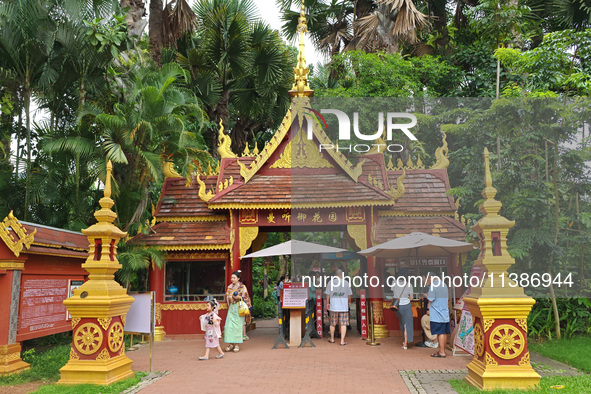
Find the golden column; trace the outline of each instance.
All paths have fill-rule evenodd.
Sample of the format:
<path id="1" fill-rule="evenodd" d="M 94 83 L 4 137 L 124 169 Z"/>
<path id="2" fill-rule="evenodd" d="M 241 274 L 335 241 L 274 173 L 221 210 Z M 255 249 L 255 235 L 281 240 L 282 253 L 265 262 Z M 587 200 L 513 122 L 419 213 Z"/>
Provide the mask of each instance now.
<path id="1" fill-rule="evenodd" d="M 475 264 L 481 266 L 484 273 L 482 285 L 473 287 L 471 294 L 465 298 L 465 302 L 473 317 L 474 337 L 474 358 L 468 365 L 468 375 L 466 379 L 470 384 L 482 389 L 505 388 L 531 388 L 540 383 L 540 377 L 531 366 L 529 353 L 527 347 L 527 318 L 535 302 L 533 298 L 526 296 L 524 290 L 508 277 L 508 269 L 516 261 L 508 254 L 506 239 L 509 230 L 515 223 L 498 214 L 503 204 L 494 199 L 497 190 L 493 187 L 489 164 L 489 154 L 486 147 L 484 151 L 485 167 L 485 188 L 482 193 L 485 200 L 479 208 L 484 215 L 472 228 L 479 236 L 481 253 Z"/>
<path id="2" fill-rule="evenodd" d="M 117 216 L 111 209 L 115 202 L 110 198 L 112 165 L 110 160 L 107 165 L 107 174 L 103 198 L 99 201 L 101 208 L 94 214 L 98 222 L 82 232 L 88 237 L 90 244 L 89 257 L 82 266 L 89 274 L 89 280 L 74 292 L 74 296 L 65 300 L 64 304 L 72 316 L 73 340 L 69 361 L 60 371 L 61 375 L 60 384 L 79 384 L 83 383 L 108 384 L 134 376 L 131 366 L 132 362 L 125 354 L 123 330 L 126 315 L 133 301 L 125 289 L 114 280 L 114 274 L 121 266 L 117 259 L 117 245 L 120 239 L 128 235 L 113 224 Z"/>

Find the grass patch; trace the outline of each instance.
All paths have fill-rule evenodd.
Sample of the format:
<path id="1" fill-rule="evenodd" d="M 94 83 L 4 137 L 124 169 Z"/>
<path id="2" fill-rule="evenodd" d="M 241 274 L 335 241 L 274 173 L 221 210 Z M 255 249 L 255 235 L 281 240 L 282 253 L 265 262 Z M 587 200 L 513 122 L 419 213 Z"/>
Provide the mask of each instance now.
<path id="1" fill-rule="evenodd" d="M 6 376 L 0 377 L 0 386 L 9 386 L 22 384 L 32 382 L 40 382 L 46 384 L 57 382 L 60 378 L 59 370 L 68 362 L 71 348 L 71 336 L 60 334 L 40 338 L 23 343 L 23 349 L 29 349 L 22 352 L 21 356 L 24 361 L 30 364 L 30 369 L 22 372 Z M 129 347 L 130 335 L 126 333 L 125 338 L 126 347 Z M 141 337 L 136 334 L 134 337 L 134 344 L 140 343 Z"/>
<path id="2" fill-rule="evenodd" d="M 143 376 L 147 374 L 146 372 L 136 372 L 135 377 L 124 380 L 107 386 L 103 385 L 82 384 L 80 385 L 59 385 L 55 384 L 42 386 L 33 393 L 44 394 L 50 394 L 54 393 L 65 394 L 77 394 L 81 393 L 88 394 L 96 393 L 107 394 L 117 394 L 138 384 Z"/>
<path id="3" fill-rule="evenodd" d="M 0 377 L 0 386 L 24 384 L 23 383 L 38 381 L 45 383 L 57 381 L 60 377 L 59 370 L 68 362 L 71 345 L 59 345 L 48 348 L 44 351 L 37 353 L 34 348 L 23 352 L 22 357 L 24 361 L 31 364 L 30 369 L 23 372 L 2 377 Z"/>
<path id="4" fill-rule="evenodd" d="M 539 343 L 532 341 L 528 343 L 529 350 L 536 352 L 546 357 L 562 362 L 591 374 L 591 352 L 588 350 L 591 349 L 591 337 L 586 337 L 580 336 L 568 339 L 552 340 Z"/>
<path id="5" fill-rule="evenodd" d="M 581 375 L 583 376 L 565 377 L 560 376 L 552 377 L 542 377 L 541 379 L 540 386 L 535 390 L 527 390 L 509 389 L 486 391 L 480 390 L 470 385 L 463 380 L 450 380 L 449 382 L 456 391 L 461 394 L 469 394 L 484 393 L 482 392 L 497 394 L 527 393 L 531 392 L 540 393 L 562 393 L 572 393 L 576 394 L 589 392 L 589 387 L 591 387 L 591 375 Z M 557 388 L 550 388 L 553 386 L 565 386 L 557 392 Z"/>

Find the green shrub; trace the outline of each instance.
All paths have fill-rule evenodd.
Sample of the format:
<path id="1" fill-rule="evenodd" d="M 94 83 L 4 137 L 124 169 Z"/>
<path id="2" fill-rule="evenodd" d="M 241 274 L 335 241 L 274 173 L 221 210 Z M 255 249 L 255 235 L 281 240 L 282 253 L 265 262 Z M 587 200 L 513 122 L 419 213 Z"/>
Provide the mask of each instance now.
<path id="1" fill-rule="evenodd" d="M 591 301 L 586 298 L 574 298 L 572 299 L 556 299 L 558 309 L 560 317 L 561 334 L 566 338 L 570 338 L 575 335 L 591 333 Z M 545 299 L 537 299 L 535 304 L 528 318 L 528 322 L 529 336 L 536 339 L 546 338 L 551 340 L 555 335 L 555 325 L 551 299 L 543 298 Z"/>

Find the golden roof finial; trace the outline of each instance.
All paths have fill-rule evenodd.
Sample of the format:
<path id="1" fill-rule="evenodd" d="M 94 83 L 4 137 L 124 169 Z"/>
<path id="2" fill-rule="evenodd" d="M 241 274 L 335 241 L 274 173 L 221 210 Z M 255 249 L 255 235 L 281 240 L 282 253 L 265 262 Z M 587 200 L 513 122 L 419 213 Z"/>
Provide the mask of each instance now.
<path id="1" fill-rule="evenodd" d="M 313 91 L 309 86 L 308 82 L 309 72 L 306 61 L 305 52 L 304 33 L 308 32 L 307 24 L 305 14 L 305 8 L 304 1 L 302 1 L 300 16 L 298 22 L 297 31 L 299 34 L 299 45 L 296 68 L 294 66 L 294 84 L 289 93 L 291 97 L 309 97 L 313 95 Z"/>
<path id="2" fill-rule="evenodd" d="M 485 172 L 485 188 L 482 193 L 483 197 L 488 200 L 493 200 L 496 195 L 497 191 L 492 185 L 492 178 L 490 170 L 489 157 L 489 151 L 485 146 L 484 150 Z"/>
<path id="3" fill-rule="evenodd" d="M 224 133 L 223 121 L 221 118 L 219 123 L 220 127 L 218 137 L 218 153 L 221 158 L 235 158 L 238 156 L 232 152 L 231 147 L 231 140 L 230 136 Z"/>

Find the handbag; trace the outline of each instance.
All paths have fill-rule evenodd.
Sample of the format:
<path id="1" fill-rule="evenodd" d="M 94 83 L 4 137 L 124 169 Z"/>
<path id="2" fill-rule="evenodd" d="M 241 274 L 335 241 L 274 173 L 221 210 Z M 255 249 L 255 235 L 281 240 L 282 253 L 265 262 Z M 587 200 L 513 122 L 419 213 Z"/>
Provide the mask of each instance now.
<path id="1" fill-rule="evenodd" d="M 238 310 L 239 314 L 240 317 L 250 315 L 250 311 L 248 305 L 241 299 L 239 302 L 238 306 Z"/>
<path id="2" fill-rule="evenodd" d="M 408 288 L 408 284 L 403 288 L 401 290 L 398 298 L 393 298 L 391 304 L 389 308 L 390 310 L 397 311 L 399 308 L 400 297 L 407 286 Z"/>

